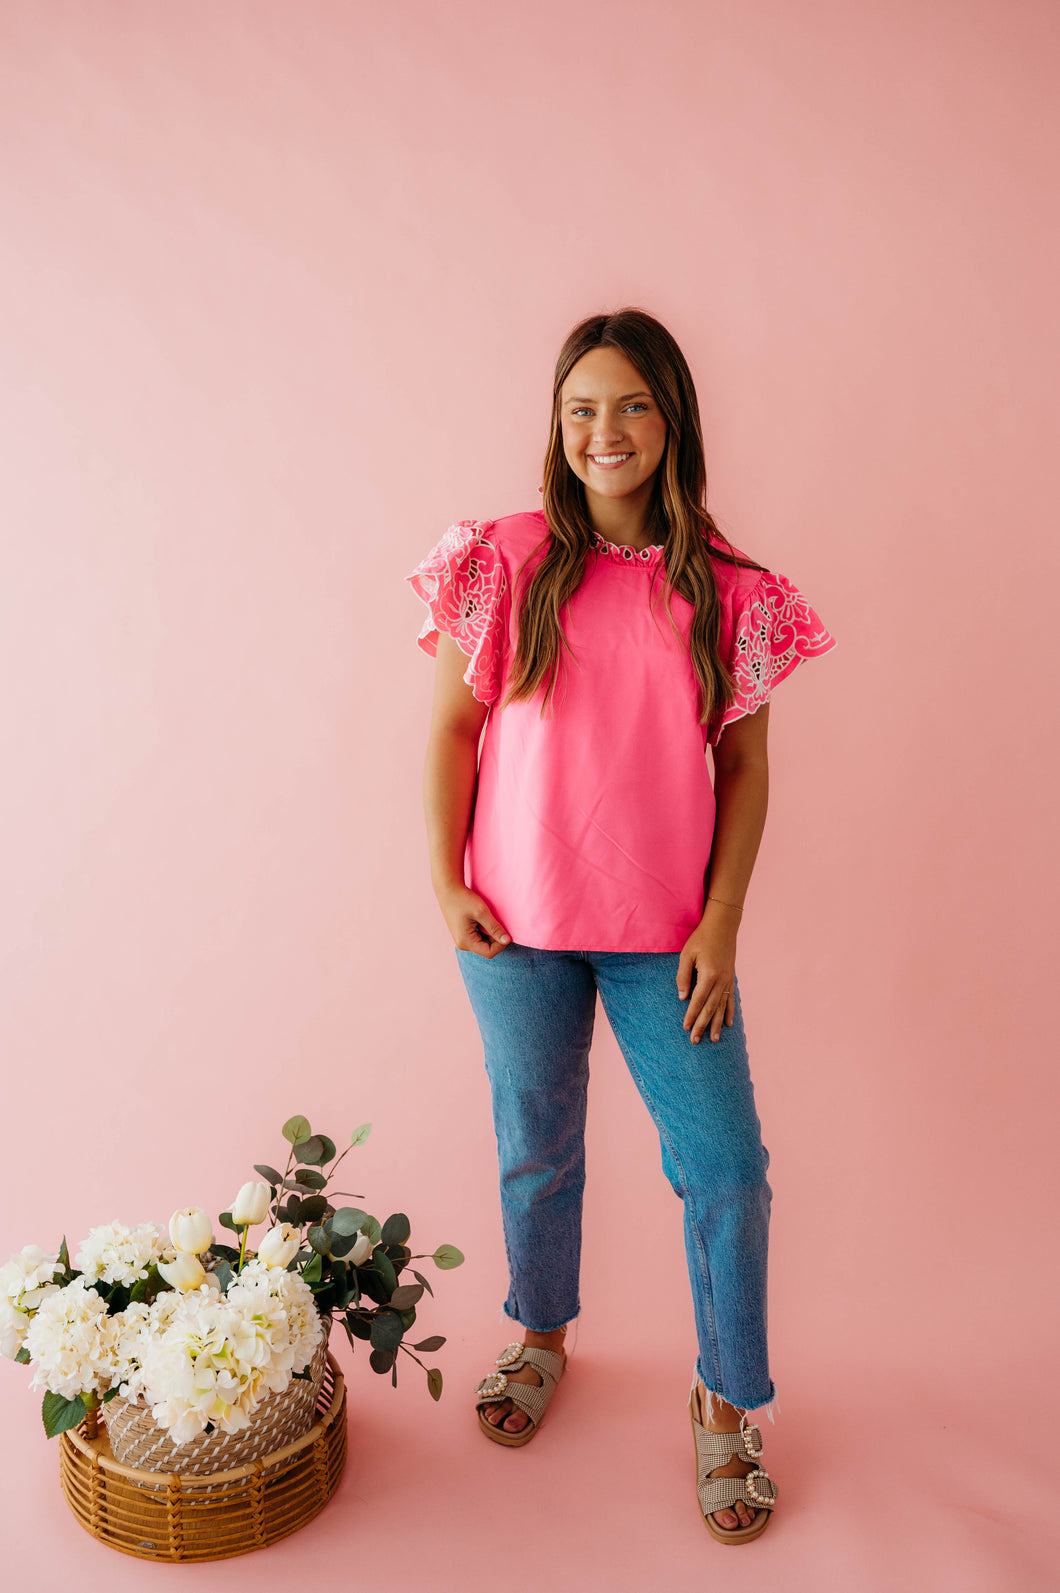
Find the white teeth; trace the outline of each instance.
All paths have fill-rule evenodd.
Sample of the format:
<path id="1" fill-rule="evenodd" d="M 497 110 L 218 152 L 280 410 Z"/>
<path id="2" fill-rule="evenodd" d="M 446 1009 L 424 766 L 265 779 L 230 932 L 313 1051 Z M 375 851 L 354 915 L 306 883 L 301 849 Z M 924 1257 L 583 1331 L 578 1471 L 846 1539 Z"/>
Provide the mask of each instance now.
<path id="1" fill-rule="evenodd" d="M 617 454 L 608 456 L 589 456 L 594 462 L 604 464 L 617 463 L 631 456 L 628 454 Z"/>

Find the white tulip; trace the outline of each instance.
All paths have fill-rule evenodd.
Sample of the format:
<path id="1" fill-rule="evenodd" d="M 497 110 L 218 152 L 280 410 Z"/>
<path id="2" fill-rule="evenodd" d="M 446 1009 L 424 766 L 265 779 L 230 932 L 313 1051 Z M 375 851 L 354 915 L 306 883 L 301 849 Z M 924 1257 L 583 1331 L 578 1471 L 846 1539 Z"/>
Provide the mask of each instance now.
<path id="1" fill-rule="evenodd" d="M 270 1230 L 262 1239 L 257 1252 L 257 1259 L 270 1268 L 286 1268 L 296 1255 L 300 1247 L 300 1234 L 298 1228 L 285 1223 Z"/>
<path id="2" fill-rule="evenodd" d="M 214 1239 L 210 1218 L 200 1207 L 188 1207 L 174 1212 L 169 1223 L 169 1233 L 173 1246 L 179 1251 L 197 1255 L 209 1249 Z"/>
<path id="3" fill-rule="evenodd" d="M 231 1213 L 233 1221 L 238 1228 L 260 1224 L 266 1219 L 271 1198 L 270 1186 L 263 1182 L 247 1182 L 241 1188 L 232 1206 Z"/>
<path id="4" fill-rule="evenodd" d="M 175 1259 L 172 1263 L 158 1262 L 158 1272 L 173 1289 L 183 1293 L 199 1288 L 206 1281 L 207 1275 L 197 1255 L 178 1249 Z"/>
<path id="5" fill-rule="evenodd" d="M 374 1249 L 374 1242 L 370 1235 L 360 1232 L 352 1250 L 345 1259 L 352 1265 L 360 1265 L 371 1255 Z"/>

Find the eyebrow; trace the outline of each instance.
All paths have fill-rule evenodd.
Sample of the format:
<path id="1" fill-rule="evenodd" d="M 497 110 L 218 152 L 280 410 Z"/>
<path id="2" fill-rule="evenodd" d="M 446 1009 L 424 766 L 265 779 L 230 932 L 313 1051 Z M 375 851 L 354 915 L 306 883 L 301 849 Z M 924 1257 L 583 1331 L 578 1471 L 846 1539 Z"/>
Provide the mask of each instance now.
<path id="1" fill-rule="evenodd" d="M 617 400 L 620 404 L 636 397 L 651 397 L 651 394 L 643 390 L 622 396 Z M 567 404 L 575 403 L 576 404 L 590 403 L 597 402 L 593 398 L 571 398 L 566 401 Z"/>

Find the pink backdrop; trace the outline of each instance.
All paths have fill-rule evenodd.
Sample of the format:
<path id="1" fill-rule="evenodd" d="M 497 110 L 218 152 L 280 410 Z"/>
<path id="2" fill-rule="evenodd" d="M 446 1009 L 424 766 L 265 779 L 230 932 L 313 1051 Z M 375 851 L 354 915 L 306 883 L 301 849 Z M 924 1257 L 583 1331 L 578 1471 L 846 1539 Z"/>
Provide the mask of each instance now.
<path id="1" fill-rule="evenodd" d="M 453 520 L 536 507 L 553 358 L 570 324 L 591 310 L 638 303 L 664 319 L 688 353 L 701 395 L 714 514 L 735 542 L 797 580 L 841 644 L 779 689 L 772 713 L 772 809 L 748 903 L 738 965 L 775 1199 L 769 1311 L 779 1419 L 765 1437 L 782 1504 L 750 1570 L 789 1590 L 1043 1590 L 1049 1581 L 1055 1288 L 1048 1265 L 1055 1023 L 1051 1002 L 1055 662 L 1056 10 L 1046 3 L 679 3 L 497 3 L 9 3 L 0 14 L 4 338 L 2 1054 L 7 1071 L 1 1252 L 111 1219 L 165 1218 L 176 1204 L 224 1205 L 296 1110 L 336 1137 L 374 1121 L 350 1184 L 378 1214 L 406 1209 L 418 1249 L 450 1240 L 468 1254 L 420 1319 L 448 1337 L 438 1406 L 411 1364 L 397 1391 L 351 1358 L 351 1461 L 339 1497 L 307 1534 L 243 1561 L 183 1573 L 198 1586 L 351 1585 L 350 1562 L 394 1590 L 491 1586 L 606 1590 L 745 1585 L 699 1521 L 685 1399 L 694 1345 L 677 1203 L 660 1170 L 657 1142 L 601 1014 L 594 1056 L 583 1314 L 570 1375 L 541 1439 L 517 1454 L 485 1445 L 472 1420 L 470 1389 L 506 1338 L 494 1144 L 479 1039 L 427 875 L 420 788 L 432 669 L 413 643 L 423 612 L 400 578 Z M 88 1589 L 130 1589 L 157 1574 L 90 1542 L 66 1511 L 23 1371 L 2 1366 L 4 1500 L 27 1566 Z"/>

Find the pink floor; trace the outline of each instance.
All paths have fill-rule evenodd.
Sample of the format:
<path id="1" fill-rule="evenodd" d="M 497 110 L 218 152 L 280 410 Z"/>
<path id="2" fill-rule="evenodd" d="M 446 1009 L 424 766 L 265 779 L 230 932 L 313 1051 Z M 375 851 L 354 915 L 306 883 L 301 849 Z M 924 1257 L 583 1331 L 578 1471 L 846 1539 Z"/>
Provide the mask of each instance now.
<path id="1" fill-rule="evenodd" d="M 775 1427 L 764 1422 L 768 1466 L 780 1485 L 782 1502 L 764 1537 L 732 1557 L 709 1536 L 697 1512 L 691 1438 L 682 1403 L 683 1382 L 668 1348 L 655 1367 L 634 1365 L 632 1346 L 591 1333 L 584 1321 L 567 1379 L 538 1438 L 523 1450 L 502 1449 L 480 1438 L 464 1394 L 480 1372 L 484 1345 L 450 1339 L 446 1391 L 437 1407 L 413 1378 L 396 1391 L 359 1365 L 351 1374 L 350 1459 L 338 1493 L 313 1526 L 262 1553 L 174 1572 L 117 1554 L 91 1540 L 68 1513 L 58 1489 L 56 1450 L 40 1439 L 33 1400 L 5 1400 L 4 1495 L 9 1543 L 15 1523 L 37 1586 L 119 1590 L 162 1581 L 206 1588 L 383 1587 L 394 1593 L 510 1586 L 514 1589 L 631 1590 L 746 1586 L 749 1574 L 786 1593 L 855 1589 L 862 1593 L 993 1593 L 1056 1590 L 1060 1563 L 1050 1420 L 1042 1410 L 1027 1429 L 1017 1425 L 1017 1407 L 999 1409 L 987 1448 L 974 1401 L 953 1367 L 935 1390 L 850 1362 L 802 1369 L 787 1385 Z"/>

